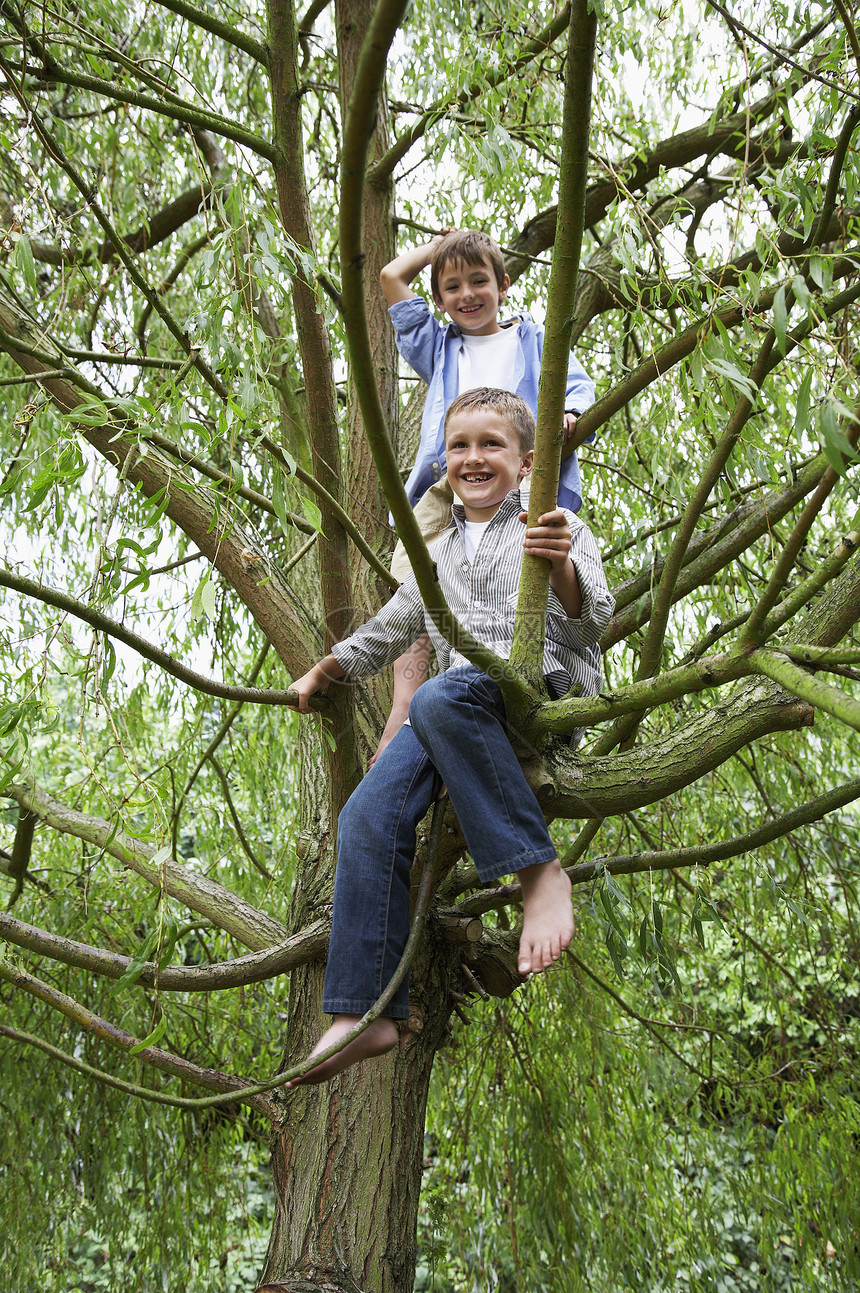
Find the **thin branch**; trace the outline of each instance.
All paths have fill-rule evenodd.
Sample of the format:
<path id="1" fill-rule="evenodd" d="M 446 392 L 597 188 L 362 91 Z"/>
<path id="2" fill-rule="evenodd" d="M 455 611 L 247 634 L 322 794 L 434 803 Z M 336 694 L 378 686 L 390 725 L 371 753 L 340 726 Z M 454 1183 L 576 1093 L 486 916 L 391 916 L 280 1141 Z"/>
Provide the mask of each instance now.
<path id="1" fill-rule="evenodd" d="M 58 590 L 0 568 L 0 585 L 35 599 L 84 621 L 97 631 L 102 632 L 132 648 L 135 652 L 156 664 L 166 672 L 197 691 L 220 698 L 248 703 L 290 706 L 295 704 L 295 693 L 289 690 L 270 690 L 222 684 L 197 673 L 146 640 L 93 608 Z M 310 701 L 311 707 L 325 713 L 331 713 L 331 702 L 321 695 Z"/>
<path id="2" fill-rule="evenodd" d="M 229 494 L 241 497 L 269 515 L 277 517 L 278 515 L 272 502 L 262 494 L 237 482 L 233 475 L 220 469 L 200 458 L 160 433 L 147 428 L 140 437 L 154 444 L 189 467 L 217 483 L 227 485 Z M 317 533 L 314 526 L 302 516 L 285 510 L 284 515 L 287 522 L 295 528 L 308 535 Z"/>
<path id="3" fill-rule="evenodd" d="M 32 996 L 60 1013 L 84 1030 L 126 1053 L 140 1044 L 140 1039 L 110 1023 L 67 995 L 50 986 L 22 969 L 0 961 L 0 980 Z M 167 1074 L 220 1092 L 205 1103 L 231 1103 L 239 1100 L 267 1113 L 271 1112 L 269 1102 L 257 1100 L 260 1090 L 246 1081 L 213 1069 L 207 1069 L 157 1047 L 151 1046 L 135 1053 L 135 1058 Z M 177 1107 L 197 1107 L 199 1102 L 174 1099 L 170 1102 Z M 163 1097 L 160 1102 L 167 1103 L 167 1098 Z"/>
<path id="4" fill-rule="evenodd" d="M 825 473 L 813 496 L 809 499 L 789 538 L 782 548 L 779 559 L 757 604 L 752 610 L 741 639 L 744 645 L 760 644 L 762 628 L 790 574 L 814 522 L 839 479 L 838 474 L 831 466 Z M 860 423 L 855 417 L 847 429 L 847 440 L 855 446 L 860 433 Z"/>
<path id="5" fill-rule="evenodd" d="M 237 702 L 228 712 L 222 720 L 204 752 L 189 775 L 173 810 L 173 820 L 177 823 L 187 797 L 196 779 L 206 762 L 222 743 L 243 707 L 243 702 Z M 253 684 L 262 669 L 272 644 L 266 641 L 256 658 L 248 676 L 247 685 Z"/>
<path id="6" fill-rule="evenodd" d="M 0 380 L 0 387 L 10 387 L 27 384 L 53 378 L 71 378 L 73 370 L 65 368 L 57 368 Z"/>
<path id="7" fill-rule="evenodd" d="M 485 68 L 481 79 L 465 89 L 454 99 L 443 97 L 426 109 L 419 118 L 369 170 L 368 181 L 375 186 L 389 179 L 396 165 L 435 122 L 478 98 L 490 88 L 501 84 L 516 74 L 521 68 L 546 51 L 567 27 L 570 20 L 570 3 L 532 40 L 526 43 L 520 53 L 513 59 L 491 70 Z"/>
<path id="8" fill-rule="evenodd" d="M 622 1012 L 634 1019 L 649 1033 L 659 1046 L 668 1051 L 686 1068 L 704 1081 L 710 1081 L 710 1076 L 689 1061 L 656 1031 L 655 1023 L 647 1019 L 636 1011 L 598 975 L 577 956 L 568 949 L 564 957 L 574 964 L 618 1005 Z M 656 1025 L 663 1027 L 678 1027 L 673 1022 Z"/>
<path id="9" fill-rule="evenodd" d="M 298 464 L 293 465 L 279 446 L 266 435 L 256 437 L 256 442 L 260 444 L 277 460 L 288 475 L 293 475 L 326 502 L 367 563 L 382 580 L 394 591 L 400 586 L 398 581 L 378 558 L 346 511 L 328 490 L 310 473 L 306 471 Z"/>
<path id="10" fill-rule="evenodd" d="M 5 1024 L 0 1024 L 0 1036 L 39 1049 L 51 1059 L 72 1069 L 87 1078 L 147 1102 L 173 1107 L 183 1107 L 175 1098 L 153 1089 L 125 1081 L 92 1066 L 35 1035 L 14 1028 Z M 254 1105 L 261 1112 L 272 1115 L 270 1103 L 261 1098 L 249 1098 L 248 1103 Z M 183 1074 L 185 1078 L 204 1086 L 216 1085 L 192 1074 Z"/>
<path id="11" fill-rule="evenodd" d="M 62 352 L 69 357 L 79 361 L 137 366 L 145 368 L 179 371 L 186 365 L 186 360 L 171 359 L 154 356 L 136 356 L 107 352 L 97 352 L 70 348 L 57 343 Z"/>
<path id="12" fill-rule="evenodd" d="M 675 589 L 676 601 L 696 588 L 708 584 L 740 555 L 767 533 L 816 487 L 828 465 L 822 452 L 801 470 L 794 481 L 778 493 L 774 492 L 740 507 L 716 527 L 694 538 L 689 549 L 692 559 L 684 567 Z M 622 607 L 615 614 L 601 641 L 603 651 L 625 638 L 649 620 L 651 604 L 651 586 L 663 567 L 660 559 L 618 589 L 617 603 Z"/>
<path id="13" fill-rule="evenodd" d="M 754 32 L 732 14 L 717 0 L 706 0 L 707 4 L 721 14 L 729 24 L 737 28 L 755 43 L 768 51 L 776 61 L 801 73 L 804 77 L 817 81 L 836 93 L 860 100 L 860 95 L 848 90 L 845 85 L 834 78 L 828 78 L 798 63 L 782 50 Z"/>
<path id="14" fill-rule="evenodd" d="M 771 330 L 767 334 L 749 376 L 750 394 L 739 397 L 726 428 L 691 497 L 674 538 L 653 600 L 648 634 L 643 647 L 636 676 L 638 681 L 658 673 L 667 625 L 684 556 L 703 509 L 756 405 L 764 381 L 771 369 L 771 354 L 775 341 L 775 333 Z"/>
<path id="15" fill-rule="evenodd" d="M 209 761 L 215 772 L 221 786 L 240 846 L 250 862 L 264 877 L 267 881 L 272 882 L 275 878 L 265 865 L 257 858 L 248 841 L 233 801 L 228 779 L 226 774 L 213 753 L 209 757 Z"/>
<path id="16" fill-rule="evenodd" d="M 852 137 L 860 121 L 860 104 L 854 104 L 850 110 L 843 125 L 832 160 L 821 210 L 814 227 L 805 246 L 814 247 L 819 245 L 824 239 L 829 223 L 834 211 L 842 172 L 848 153 Z M 860 72 L 860 52 L 858 52 L 858 72 Z M 841 0 L 836 0 L 836 4 L 841 4 Z M 854 33 L 855 44 L 857 38 Z"/>
<path id="17" fill-rule="evenodd" d="M 207 230 L 183 249 L 172 267 L 159 286 L 159 293 L 163 296 L 175 283 L 181 274 L 193 258 L 211 242 L 211 232 Z M 152 310 L 151 304 L 147 300 L 142 310 L 135 329 L 141 347 L 145 349 L 146 341 L 146 330 Z"/>
<path id="18" fill-rule="evenodd" d="M 599 878 L 604 871 L 613 876 L 668 870 L 678 867 L 703 866 L 744 856 L 773 842 L 842 808 L 860 798 L 860 778 L 855 778 L 761 825 L 747 834 L 735 836 L 727 840 L 665 850 L 657 850 L 598 859 L 569 867 L 566 872 L 574 885 L 585 884 Z M 521 887 L 514 883 L 475 894 L 455 905 L 452 910 L 465 916 L 479 916 L 521 900 Z"/>
<path id="19" fill-rule="evenodd" d="M 839 574 L 860 547 L 860 531 L 855 531 L 843 536 L 833 553 L 818 565 L 814 573 L 799 585 L 783 602 L 776 606 L 762 628 L 761 636 L 764 641 L 771 636 L 794 617 L 798 609 L 808 604 L 817 593 Z"/>
<path id="20" fill-rule="evenodd" d="M 193 358 L 194 366 L 206 382 L 221 399 L 227 401 L 229 391 L 190 343 L 186 331 L 176 322 L 159 297 L 139 272 L 132 257 L 101 207 L 91 185 L 87 183 L 33 108 L 27 104 L 23 94 L 9 74 L 8 64 L 0 53 L 0 66 L 6 71 L 13 89 L 28 112 L 30 120 L 46 149 L 79 191 L 117 252 L 134 284 L 159 315 L 186 355 Z"/>
<path id="21" fill-rule="evenodd" d="M 275 161 L 276 151 L 266 139 L 215 113 L 168 97 L 156 97 L 129 89 L 121 88 L 115 83 L 53 64 L 44 74 L 47 80 L 87 90 L 106 98 L 151 112 L 192 126 L 211 131 L 215 135 L 230 139 L 270 162 Z M 24 68 L 14 69 L 0 54 L 0 64 L 11 84 L 15 85 L 13 71 L 23 72 Z M 24 105 L 30 114 L 32 109 Z"/>

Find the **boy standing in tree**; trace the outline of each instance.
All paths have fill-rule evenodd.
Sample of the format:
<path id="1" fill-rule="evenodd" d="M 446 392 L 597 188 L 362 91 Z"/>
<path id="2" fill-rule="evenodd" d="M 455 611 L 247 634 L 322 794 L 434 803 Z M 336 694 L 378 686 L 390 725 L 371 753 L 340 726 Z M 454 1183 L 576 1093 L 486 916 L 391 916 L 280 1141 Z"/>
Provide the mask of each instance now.
<path id="1" fill-rule="evenodd" d="M 422 420 L 419 452 L 405 487 L 426 543 L 431 543 L 449 524 L 453 496 L 445 474 L 444 421 L 451 402 L 459 393 L 485 385 L 517 393 L 536 415 L 544 329 L 524 313 L 500 323 L 499 312 L 510 284 L 502 251 L 493 239 L 479 231 L 450 230 L 394 259 L 381 271 L 380 280 L 396 335 L 398 350 L 428 386 Z M 374 759 L 404 722 L 412 695 L 426 676 L 430 644 L 423 636 L 407 655 L 395 662 L 393 706 Z M 593 403 L 594 385 L 572 353 L 569 360 L 564 425 L 565 439 L 573 433 L 577 414 Z M 574 452 L 563 461 L 558 498 L 563 506 L 576 513 L 582 502 L 578 462 Z M 428 264 L 431 269 L 431 291 L 434 303 L 451 321 L 443 326 L 435 319 L 426 301 L 411 290 L 414 279 Z M 397 545 L 391 571 L 403 582 L 411 569 L 401 544 Z"/>
<path id="2" fill-rule="evenodd" d="M 381 611 L 293 684 L 297 709 L 307 713 L 309 698 L 336 680 L 371 675 L 392 662 L 426 630 L 432 638 L 442 672 L 415 691 L 407 721 L 387 745 L 347 803 L 340 816 L 333 920 L 322 1009 L 336 1018 L 313 1052 L 318 1053 L 342 1038 L 381 995 L 402 956 L 409 928 L 409 882 L 418 826 L 444 782 L 482 882 L 516 871 L 522 889 L 524 918 L 517 965 L 523 975 L 546 969 L 569 944 L 573 933 L 570 880 L 562 870 L 535 796 L 527 782 L 505 730 L 505 706 L 500 686 L 451 647 L 426 614 L 412 573 Z M 450 405 L 445 426 L 447 477 L 456 498 L 449 528 L 430 548 L 450 610 L 470 633 L 504 659 L 510 654 L 523 549 L 550 562 L 551 571 L 543 670 L 551 693 L 559 697 L 575 685 L 586 695 L 599 692 L 601 674 L 598 642 L 614 608 L 592 533 L 569 511 L 556 507 L 527 530 L 520 485 L 532 468 L 535 422 L 525 402 L 501 389 L 480 388 L 462 394 Z M 408 1018 L 408 982 L 403 983 L 384 1013 L 340 1053 L 315 1067 L 300 1082 L 322 1082 L 353 1063 L 391 1049 L 399 1039 L 395 1020 Z"/>

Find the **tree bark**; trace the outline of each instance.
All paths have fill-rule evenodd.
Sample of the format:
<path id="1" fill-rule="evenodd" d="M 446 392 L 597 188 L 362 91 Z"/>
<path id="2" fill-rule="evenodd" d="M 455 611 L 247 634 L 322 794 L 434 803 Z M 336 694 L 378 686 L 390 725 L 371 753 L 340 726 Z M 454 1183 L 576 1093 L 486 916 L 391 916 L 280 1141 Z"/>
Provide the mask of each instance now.
<path id="1" fill-rule="evenodd" d="M 465 989 L 459 968 L 465 951 L 431 934 L 425 940 L 413 969 L 409 1020 L 402 1026 L 400 1046 L 384 1057 L 353 1067 L 327 1085 L 298 1088 L 281 1096 L 271 1141 L 276 1210 L 261 1286 L 297 1293 L 306 1290 L 336 1290 L 340 1293 L 401 1293 L 412 1288 L 416 1258 L 417 1217 L 424 1155 L 423 1142 L 427 1097 L 434 1058 L 445 1037 L 454 997 Z M 320 1033 L 322 973 L 317 965 L 294 971 L 290 983 L 287 1064 L 305 1055 L 306 1039 Z"/>

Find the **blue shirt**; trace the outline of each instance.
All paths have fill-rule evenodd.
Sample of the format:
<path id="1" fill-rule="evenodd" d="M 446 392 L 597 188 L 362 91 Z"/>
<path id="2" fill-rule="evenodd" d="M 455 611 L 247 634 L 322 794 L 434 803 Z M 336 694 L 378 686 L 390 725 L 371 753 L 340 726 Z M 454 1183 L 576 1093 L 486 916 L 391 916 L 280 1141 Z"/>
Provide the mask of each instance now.
<path id="1" fill-rule="evenodd" d="M 406 491 L 412 507 L 445 472 L 444 421 L 448 407 L 459 392 L 459 360 L 461 330 L 452 321 L 443 326 L 436 320 L 424 298 L 418 296 L 392 304 L 389 309 L 400 354 L 429 387 L 423 411 L 419 449 L 416 461 L 406 483 Z M 544 330 L 525 313 L 518 317 L 519 344 L 513 380 L 510 384 L 536 415 Z M 594 384 L 571 352 L 569 361 L 565 411 L 581 412 L 594 401 Z M 572 453 L 562 461 L 558 498 L 561 505 L 575 512 L 582 504 L 580 475 L 576 454 Z"/>

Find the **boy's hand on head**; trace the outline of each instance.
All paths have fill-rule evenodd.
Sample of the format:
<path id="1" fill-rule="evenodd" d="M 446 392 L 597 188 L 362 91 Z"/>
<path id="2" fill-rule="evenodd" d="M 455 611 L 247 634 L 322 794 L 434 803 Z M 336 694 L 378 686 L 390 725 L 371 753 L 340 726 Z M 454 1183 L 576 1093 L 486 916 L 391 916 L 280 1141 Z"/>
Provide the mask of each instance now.
<path id="1" fill-rule="evenodd" d="M 538 525 L 526 529 L 523 545 L 526 552 L 549 561 L 553 573 L 562 571 L 570 561 L 571 533 L 567 519 L 563 509 L 557 508 L 538 518 Z M 520 521 L 527 522 L 527 513 L 520 513 Z"/>

